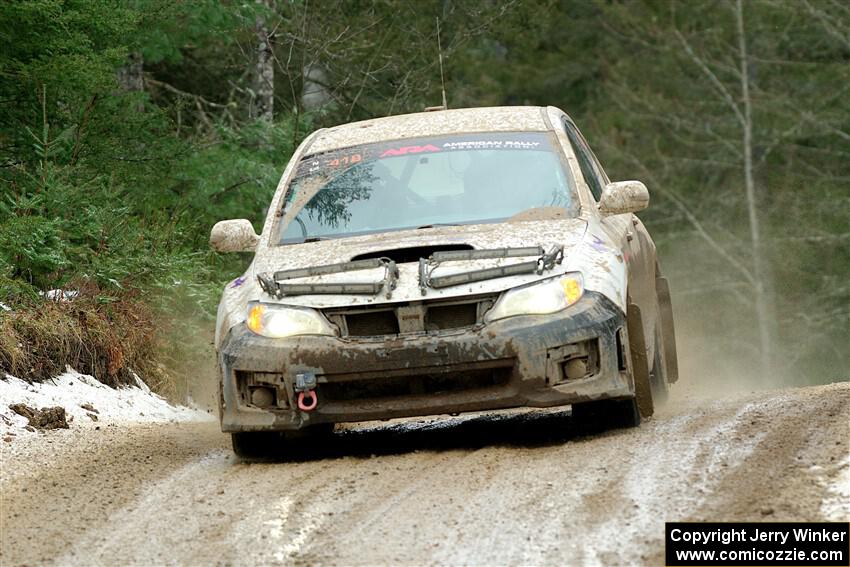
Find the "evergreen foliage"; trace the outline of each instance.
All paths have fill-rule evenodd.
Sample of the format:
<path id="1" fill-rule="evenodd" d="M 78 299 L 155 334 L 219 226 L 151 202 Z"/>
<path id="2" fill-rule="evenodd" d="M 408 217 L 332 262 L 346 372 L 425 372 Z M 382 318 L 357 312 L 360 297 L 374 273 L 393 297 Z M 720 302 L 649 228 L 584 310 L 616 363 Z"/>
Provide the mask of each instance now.
<path id="1" fill-rule="evenodd" d="M 800 374 L 817 381 L 835 379 L 850 366 L 850 108 L 850 9 L 835 0 L 792 2 L 749 0 L 742 3 L 748 55 L 740 66 L 734 0 L 688 1 L 527 0 L 520 2 L 406 2 L 387 0 L 313 3 L 138 0 L 4 0 L 0 8 L 0 303 L 38 315 L 44 292 L 58 288 L 84 290 L 95 312 L 117 301 L 136 301 L 160 315 L 145 318 L 166 346 L 210 323 L 221 286 L 244 268 L 245 257 L 221 257 L 207 250 L 208 229 L 219 219 L 250 218 L 259 230 L 271 196 L 293 149 L 313 128 L 385 114 L 418 111 L 441 101 L 435 23 L 440 20 L 449 106 L 553 104 L 569 112 L 583 129 L 612 178 L 642 178 L 653 192 L 653 205 L 645 215 L 671 279 L 683 333 L 713 337 L 702 345 L 698 361 L 757 359 L 751 281 L 754 253 L 765 259 L 777 365 L 793 379 Z M 759 252 L 752 248 L 744 190 L 743 140 L 736 108 L 743 108 L 741 69 L 750 76 L 755 186 L 764 244 Z M 252 120 L 258 23 L 267 25 L 274 49 L 274 121 Z M 186 357 L 169 346 L 158 351 L 167 364 Z"/>

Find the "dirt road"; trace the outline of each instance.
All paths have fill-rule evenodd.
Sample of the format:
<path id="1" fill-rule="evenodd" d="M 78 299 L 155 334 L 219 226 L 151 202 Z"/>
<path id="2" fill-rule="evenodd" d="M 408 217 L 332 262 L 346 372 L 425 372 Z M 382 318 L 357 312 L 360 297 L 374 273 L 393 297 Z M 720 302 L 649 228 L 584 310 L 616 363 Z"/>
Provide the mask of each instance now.
<path id="1" fill-rule="evenodd" d="M 328 447 L 284 462 L 255 464 L 238 462 L 216 424 L 174 424 L 64 431 L 2 444 L 0 480 L 0 565 L 231 564 L 595 564 L 662 564 L 664 520 L 791 520 L 850 519 L 850 382 L 819 387 L 733 395 L 712 401 L 675 393 L 666 407 L 638 429 L 588 434 L 572 424 L 568 412 L 514 415 L 501 414 L 362 426 L 336 434 Z"/>

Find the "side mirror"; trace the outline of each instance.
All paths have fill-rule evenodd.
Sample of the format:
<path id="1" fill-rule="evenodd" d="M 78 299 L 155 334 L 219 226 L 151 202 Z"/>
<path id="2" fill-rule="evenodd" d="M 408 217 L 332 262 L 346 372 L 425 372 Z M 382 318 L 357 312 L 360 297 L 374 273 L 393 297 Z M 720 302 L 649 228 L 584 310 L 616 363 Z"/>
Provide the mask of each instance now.
<path id="1" fill-rule="evenodd" d="M 236 220 L 227 220 L 221 221 L 215 224 L 211 231 L 210 240 L 210 244 L 212 248 L 220 252 L 242 252 L 254 250 L 260 238 L 256 233 L 251 222 L 246 219 L 238 219 Z"/>
<path id="2" fill-rule="evenodd" d="M 633 180 L 609 183 L 603 191 L 598 206 L 599 212 L 604 216 L 637 212 L 646 208 L 649 203 L 649 193 L 645 185 L 641 181 Z"/>

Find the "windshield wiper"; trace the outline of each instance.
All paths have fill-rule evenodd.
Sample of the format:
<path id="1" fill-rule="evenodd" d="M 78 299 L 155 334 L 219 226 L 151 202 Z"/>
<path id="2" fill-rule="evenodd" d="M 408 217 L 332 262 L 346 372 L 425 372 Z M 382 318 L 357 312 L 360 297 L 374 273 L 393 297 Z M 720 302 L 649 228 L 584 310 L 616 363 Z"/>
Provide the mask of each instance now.
<path id="1" fill-rule="evenodd" d="M 308 236 L 307 228 L 300 216 L 296 215 L 294 221 L 298 223 L 302 234 L 302 243 L 316 242 L 326 240 L 329 238 L 322 236 Z"/>
<path id="2" fill-rule="evenodd" d="M 425 229 L 439 227 L 445 227 L 462 226 L 457 223 L 435 223 L 431 224 L 428 224 L 415 227 L 417 230 L 421 229 Z"/>
<path id="3" fill-rule="evenodd" d="M 561 264 L 564 258 L 563 245 L 555 245 L 546 253 L 542 246 L 436 252 L 427 259 L 420 257 L 419 270 L 419 285 L 421 294 L 425 295 L 428 287 L 438 289 L 466 283 L 470 283 L 509 276 L 534 273 L 541 274 L 546 270 L 551 270 L 557 264 Z M 441 276 L 431 276 L 433 272 L 442 262 L 521 257 L 538 256 L 536 260 L 517 263 L 504 266 L 474 270 Z"/>

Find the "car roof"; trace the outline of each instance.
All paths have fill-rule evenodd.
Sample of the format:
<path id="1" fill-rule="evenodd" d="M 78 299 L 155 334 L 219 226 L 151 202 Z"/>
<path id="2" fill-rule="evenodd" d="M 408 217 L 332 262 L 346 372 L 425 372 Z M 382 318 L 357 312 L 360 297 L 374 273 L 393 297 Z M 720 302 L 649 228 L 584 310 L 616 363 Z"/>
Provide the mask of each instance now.
<path id="1" fill-rule="evenodd" d="M 551 129 L 546 116 L 546 108 L 535 106 L 507 106 L 505 107 L 488 107 L 442 110 L 391 116 L 344 124 L 317 131 L 307 151 L 311 154 L 382 141 L 409 138 L 481 132 L 518 131 L 546 131 Z"/>

